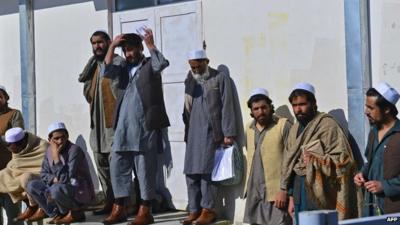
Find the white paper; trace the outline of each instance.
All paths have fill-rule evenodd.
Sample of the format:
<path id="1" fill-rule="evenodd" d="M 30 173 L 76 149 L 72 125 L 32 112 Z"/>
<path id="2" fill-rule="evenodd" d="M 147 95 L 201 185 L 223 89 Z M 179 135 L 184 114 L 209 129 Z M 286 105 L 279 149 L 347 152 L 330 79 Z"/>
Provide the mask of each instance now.
<path id="1" fill-rule="evenodd" d="M 231 146 L 227 148 L 220 147 L 220 148 L 216 150 L 215 154 L 214 165 L 212 173 L 212 181 L 221 181 L 229 179 L 234 177 L 233 160 L 233 146 Z"/>

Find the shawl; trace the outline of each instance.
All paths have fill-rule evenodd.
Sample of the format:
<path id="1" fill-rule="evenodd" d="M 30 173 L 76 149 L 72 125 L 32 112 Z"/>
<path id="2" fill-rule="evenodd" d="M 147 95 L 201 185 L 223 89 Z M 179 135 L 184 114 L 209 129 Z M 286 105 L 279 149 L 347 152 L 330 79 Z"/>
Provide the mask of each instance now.
<path id="1" fill-rule="evenodd" d="M 14 203 L 20 201 L 26 197 L 26 193 L 22 186 L 21 187 L 20 178 L 23 174 L 29 172 L 38 175 L 40 174 L 41 167 L 45 152 L 48 146 L 48 142 L 32 134 L 28 133 L 28 142 L 26 147 L 20 152 L 12 155 L 12 160 L 8 163 L 6 168 L 0 171 L 0 193 L 8 193 Z"/>
<path id="2" fill-rule="evenodd" d="M 286 188 L 292 177 L 293 171 L 300 176 L 305 176 L 305 183 L 307 194 L 318 206 L 321 209 L 337 209 L 340 220 L 358 217 L 359 210 L 358 209 L 360 199 L 353 181 L 353 178 L 357 171 L 356 165 L 351 148 L 344 131 L 334 119 L 328 114 L 319 112 L 298 137 L 296 137 L 299 126 L 298 122 L 291 128 L 288 139 L 288 144 L 285 153 L 283 164 L 281 186 Z M 311 156 L 310 161 L 306 167 L 302 160 L 302 151 L 308 151 Z"/>

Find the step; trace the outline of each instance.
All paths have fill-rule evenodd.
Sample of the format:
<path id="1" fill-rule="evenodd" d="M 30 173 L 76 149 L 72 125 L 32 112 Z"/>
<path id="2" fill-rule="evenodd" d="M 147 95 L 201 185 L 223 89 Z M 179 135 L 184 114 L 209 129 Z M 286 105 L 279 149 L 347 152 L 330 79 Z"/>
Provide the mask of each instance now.
<path id="1" fill-rule="evenodd" d="M 180 221 L 184 219 L 187 215 L 187 212 L 182 211 L 178 211 L 176 212 L 172 212 L 156 214 L 154 215 L 155 223 L 153 224 L 162 225 L 181 225 Z M 74 223 L 71 224 L 82 225 L 103 225 L 102 221 L 107 215 L 94 216 L 91 212 L 85 212 L 86 218 L 86 222 Z M 231 225 L 230 221 L 224 220 L 219 220 L 214 223 L 213 223 L 209 225 Z M 47 218 L 42 221 L 30 223 L 26 223 L 24 224 L 33 225 L 46 225 L 50 218 Z M 114 224 L 116 225 L 127 225 L 127 221 L 122 223 Z M 129 221 L 133 220 L 134 216 L 127 219 Z"/>

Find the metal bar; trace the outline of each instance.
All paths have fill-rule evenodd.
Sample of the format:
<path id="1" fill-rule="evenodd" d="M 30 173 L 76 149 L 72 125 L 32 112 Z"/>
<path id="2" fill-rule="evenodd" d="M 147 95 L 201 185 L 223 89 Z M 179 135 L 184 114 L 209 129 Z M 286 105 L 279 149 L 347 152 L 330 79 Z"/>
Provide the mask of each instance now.
<path id="1" fill-rule="evenodd" d="M 357 143 L 358 147 L 364 151 L 366 144 L 366 139 L 368 131 L 368 123 L 364 113 L 364 106 L 365 92 L 366 88 L 370 87 L 371 81 L 370 49 L 369 8 L 369 0 L 344 0 L 345 16 L 345 30 L 346 52 L 346 68 L 347 80 L 348 102 L 348 112 L 349 130 Z"/>
<path id="2" fill-rule="evenodd" d="M 25 123 L 25 129 L 31 132 L 36 133 L 36 95 L 35 62 L 34 32 L 34 17 L 33 0 L 19 0 L 19 7 L 20 29 L 20 43 L 21 65 L 21 89 L 22 107 L 22 111 Z"/>

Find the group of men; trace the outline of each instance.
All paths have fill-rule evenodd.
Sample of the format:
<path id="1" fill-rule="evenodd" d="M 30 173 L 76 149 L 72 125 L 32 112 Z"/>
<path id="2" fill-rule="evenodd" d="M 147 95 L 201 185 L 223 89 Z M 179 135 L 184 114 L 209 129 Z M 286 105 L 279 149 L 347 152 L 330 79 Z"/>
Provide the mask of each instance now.
<path id="1" fill-rule="evenodd" d="M 185 81 L 183 120 L 185 127 L 186 151 L 184 165 L 188 194 L 188 217 L 181 221 L 183 225 L 194 224 L 202 225 L 213 223 L 217 218 L 215 204 L 217 185 L 211 178 L 215 149 L 244 142 L 247 166 L 244 182 L 244 196 L 246 200 L 244 222 L 252 224 L 291 224 L 298 221 L 298 212 L 321 209 L 337 209 L 340 219 L 354 218 L 362 215 L 369 216 L 400 211 L 400 168 L 397 164 L 400 126 L 395 105 L 399 98 L 398 92 L 386 83 L 381 83 L 366 92 L 366 114 L 372 125 L 366 153 L 368 161 L 359 173 L 353 150 L 349 142 L 349 134 L 331 115 L 318 111 L 315 88 L 309 83 L 299 83 L 292 90 L 288 98 L 297 121 L 294 125 L 288 119 L 275 115 L 274 106 L 268 91 L 262 88 L 255 89 L 248 98 L 247 105 L 251 112 L 252 121 L 243 128 L 240 106 L 234 82 L 228 75 L 209 66 L 209 60 L 204 50 L 195 50 L 188 53 L 189 72 Z M 132 191 L 132 172 L 137 180 L 139 206 L 134 219 L 128 225 L 143 225 L 153 223 L 152 204 L 156 194 L 158 155 L 163 154 L 163 131 L 170 125 L 164 102 L 161 73 L 170 63 L 155 46 L 151 29 L 145 29 L 143 34 L 120 34 L 113 41 L 105 31 L 95 31 L 90 38 L 93 54 L 78 79 L 84 84 L 84 95 L 90 106 L 90 142 L 105 198 L 104 208 L 93 212 L 98 215 L 108 214 L 103 223 L 111 224 L 127 221 L 126 209 Z M 82 221 L 86 218 L 82 210 L 95 197 L 83 150 L 68 140 L 68 131 L 63 123 L 54 123 L 48 127 L 48 142 L 23 130 L 23 121 L 20 111 L 8 108 L 7 101 L 9 97 L 4 87 L 0 87 L 0 132 L 5 133 L 5 142 L 1 142 L 1 154 L 13 154 L 13 158 L 7 157 L 0 173 L 0 193 L 9 193 L 0 196 L 8 216 L 16 221 L 37 221 L 48 216 L 53 218 L 50 223 L 66 223 Z M 21 200 L 26 201 L 28 208 L 18 217 L 19 205 L 13 204 Z M 143 41 L 150 53 L 150 58 L 143 55 Z M 114 53 L 117 47 L 121 47 L 125 58 Z M 361 198 L 364 192 L 364 206 Z"/>

